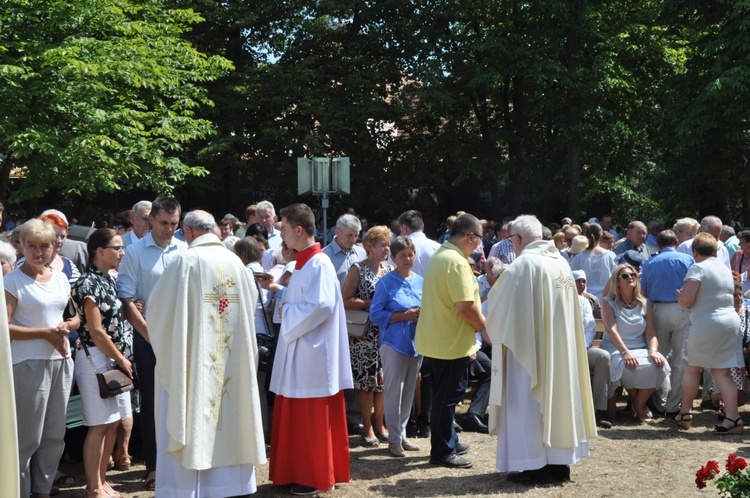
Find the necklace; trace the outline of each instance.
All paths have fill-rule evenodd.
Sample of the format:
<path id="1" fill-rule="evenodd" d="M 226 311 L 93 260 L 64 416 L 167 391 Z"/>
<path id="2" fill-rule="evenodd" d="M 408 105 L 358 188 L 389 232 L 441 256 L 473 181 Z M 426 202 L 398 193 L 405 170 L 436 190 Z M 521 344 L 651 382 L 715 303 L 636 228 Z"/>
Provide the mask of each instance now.
<path id="1" fill-rule="evenodd" d="M 636 301 L 636 299 L 634 298 L 630 301 L 629 302 L 625 302 L 625 300 L 621 298 L 621 302 L 624 304 L 626 309 L 631 309 L 632 305 L 632 303 Z"/>

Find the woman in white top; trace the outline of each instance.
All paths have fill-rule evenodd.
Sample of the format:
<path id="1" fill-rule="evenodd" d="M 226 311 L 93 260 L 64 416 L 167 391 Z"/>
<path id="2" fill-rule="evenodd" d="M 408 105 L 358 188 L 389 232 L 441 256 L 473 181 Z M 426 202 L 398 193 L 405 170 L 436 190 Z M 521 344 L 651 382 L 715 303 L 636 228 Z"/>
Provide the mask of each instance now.
<path id="1" fill-rule="evenodd" d="M 14 382 L 18 427 L 21 497 L 33 493 L 39 497 L 49 496 L 60 458 L 64 449 L 67 404 L 73 373 L 73 367 L 67 335 L 72 330 L 76 330 L 80 324 L 78 315 L 63 321 L 63 313 L 70 297 L 70 288 L 67 278 L 62 272 L 53 270 L 47 266 L 52 255 L 56 234 L 53 225 L 34 218 L 21 226 L 20 239 L 26 259 L 25 264 L 17 268 L 4 277 L 14 375 Z"/>
<path id="2" fill-rule="evenodd" d="M 586 230 L 586 236 L 588 240 L 588 248 L 579 254 L 571 260 L 571 270 L 584 270 L 587 278 L 587 291 L 595 296 L 601 301 L 603 297 L 603 292 L 607 282 L 610 278 L 612 271 L 616 265 L 616 255 L 611 251 L 606 249 L 599 244 L 603 234 L 603 231 L 600 225 L 596 223 L 590 223 Z"/>

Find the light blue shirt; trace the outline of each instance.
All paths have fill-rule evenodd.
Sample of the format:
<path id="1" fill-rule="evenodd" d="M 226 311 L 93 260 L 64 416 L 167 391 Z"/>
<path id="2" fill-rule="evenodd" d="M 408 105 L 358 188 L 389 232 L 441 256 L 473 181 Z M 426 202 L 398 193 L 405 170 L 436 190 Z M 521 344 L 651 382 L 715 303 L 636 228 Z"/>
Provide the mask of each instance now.
<path id="1" fill-rule="evenodd" d="M 364 249 L 356 244 L 352 246 L 351 250 L 346 252 L 339 246 L 335 238 L 332 242 L 322 250 L 330 259 L 333 264 L 341 288 L 342 288 L 350 267 L 354 264 L 363 260 L 367 257 Z"/>
<path id="2" fill-rule="evenodd" d="M 379 340 L 381 345 L 385 343 L 391 346 L 400 353 L 414 357 L 418 355 L 414 343 L 416 328 L 416 322 L 410 322 L 404 321 L 391 323 L 392 314 L 421 306 L 423 283 L 423 278 L 412 271 L 410 280 L 405 279 L 394 270 L 385 275 L 377 282 L 375 291 L 370 308 L 370 320 L 379 327 Z"/>
<path id="3" fill-rule="evenodd" d="M 146 236 L 128 246 L 119 268 L 118 285 L 118 296 L 122 299 L 141 299 L 144 304 L 143 316 L 145 316 L 147 304 L 154 286 L 166 268 L 175 258 L 178 254 L 187 249 L 187 244 L 174 236 L 167 247 L 163 249 L 157 245 L 150 231 Z"/>
<path id="4" fill-rule="evenodd" d="M 275 249 L 281 246 L 283 241 L 278 230 L 273 228 L 268 234 L 268 241 L 267 239 L 269 249 Z"/>
<path id="5" fill-rule="evenodd" d="M 676 290 L 682 288 L 685 276 L 689 268 L 694 262 L 694 258 L 677 251 L 672 247 L 664 247 L 659 254 L 649 259 L 642 265 L 641 286 L 651 302 L 667 302 L 672 303 L 677 302 Z"/>

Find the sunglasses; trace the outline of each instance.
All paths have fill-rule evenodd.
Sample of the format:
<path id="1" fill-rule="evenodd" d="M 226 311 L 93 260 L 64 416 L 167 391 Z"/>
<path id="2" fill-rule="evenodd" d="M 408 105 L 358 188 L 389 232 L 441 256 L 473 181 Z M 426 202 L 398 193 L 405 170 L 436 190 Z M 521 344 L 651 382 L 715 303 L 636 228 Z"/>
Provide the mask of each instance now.
<path id="1" fill-rule="evenodd" d="M 628 280 L 636 277 L 637 275 L 634 273 L 623 273 L 619 275 L 620 278 L 624 280 Z"/>

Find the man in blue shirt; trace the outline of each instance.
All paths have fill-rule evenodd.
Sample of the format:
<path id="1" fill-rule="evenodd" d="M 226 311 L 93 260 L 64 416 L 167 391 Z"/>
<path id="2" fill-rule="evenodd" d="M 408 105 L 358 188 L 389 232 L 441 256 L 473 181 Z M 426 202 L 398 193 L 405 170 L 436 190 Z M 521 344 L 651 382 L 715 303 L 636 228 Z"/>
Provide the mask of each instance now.
<path id="1" fill-rule="evenodd" d="M 141 398 L 141 429 L 147 474 L 146 479 L 146 486 L 154 490 L 156 459 L 156 448 L 154 406 L 154 371 L 156 360 L 150 343 L 145 316 L 150 295 L 157 281 L 171 261 L 188 247 L 186 243 L 173 237 L 180 221 L 181 207 L 177 200 L 161 196 L 153 202 L 149 216 L 152 229 L 148 234 L 128 246 L 119 269 L 118 286 L 118 295 L 122 301 L 126 317 L 136 331 L 133 335 L 133 350 L 139 379 Z M 143 302 L 143 308 L 140 312 L 133 302 L 137 300 Z"/>
<path id="2" fill-rule="evenodd" d="M 682 288 L 685 275 L 694 261 L 692 257 L 680 252 L 676 251 L 677 237 L 672 230 L 665 230 L 658 233 L 656 239 L 660 252 L 642 265 L 641 285 L 643 293 L 647 296 L 654 311 L 659 353 L 669 359 L 671 370 L 671 390 L 667 393 L 658 393 L 655 397 L 657 408 L 671 414 L 678 414 L 681 397 L 681 387 L 684 364 L 682 357 L 683 340 L 690 324 L 688 310 L 682 309 L 677 302 L 677 290 Z"/>

